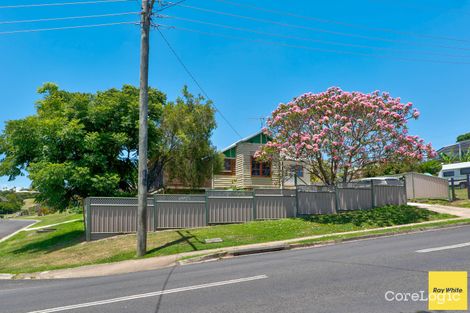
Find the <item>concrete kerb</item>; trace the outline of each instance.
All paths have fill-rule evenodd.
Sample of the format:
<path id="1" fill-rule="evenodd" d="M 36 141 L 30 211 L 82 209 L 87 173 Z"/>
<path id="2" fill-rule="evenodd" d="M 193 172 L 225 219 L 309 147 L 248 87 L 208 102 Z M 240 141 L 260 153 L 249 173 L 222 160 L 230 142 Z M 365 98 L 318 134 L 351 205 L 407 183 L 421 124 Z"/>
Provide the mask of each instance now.
<path id="1" fill-rule="evenodd" d="M 285 250 L 289 250 L 319 247 L 328 246 L 341 243 L 358 241 L 402 235 L 439 230 L 449 228 L 456 228 L 468 225 L 470 225 L 470 222 L 464 222 L 448 225 L 436 225 L 435 227 L 421 228 L 409 230 L 405 230 L 393 233 L 384 233 L 364 235 L 356 237 L 346 238 L 327 240 L 322 242 L 302 243 L 300 242 L 309 240 L 320 239 L 326 237 L 333 237 L 347 234 L 349 233 L 341 233 L 322 235 L 318 237 L 307 239 L 303 238 L 299 238 L 288 240 L 294 243 L 282 244 L 276 244 L 272 246 L 266 246 L 258 248 L 252 247 L 245 248 L 244 246 L 233 249 L 233 251 L 226 251 L 207 254 L 200 256 L 196 256 L 192 258 L 187 258 L 178 262 L 178 264 L 183 265 L 194 264 L 218 260 L 238 256 L 253 254 L 257 254 Z M 381 229 L 376 229 L 374 230 L 366 230 L 364 233 L 376 231 Z M 465 220 L 465 218 L 455 218 L 454 220 Z M 401 225 L 403 228 L 410 225 Z M 450 221 L 448 220 L 442 220 L 439 222 L 446 221 Z"/>

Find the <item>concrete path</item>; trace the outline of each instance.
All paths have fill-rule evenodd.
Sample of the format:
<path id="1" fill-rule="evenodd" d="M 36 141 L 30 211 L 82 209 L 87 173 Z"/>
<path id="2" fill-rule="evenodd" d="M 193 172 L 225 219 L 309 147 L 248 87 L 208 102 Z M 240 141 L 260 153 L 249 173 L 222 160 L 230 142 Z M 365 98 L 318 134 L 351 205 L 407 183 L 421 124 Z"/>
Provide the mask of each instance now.
<path id="1" fill-rule="evenodd" d="M 145 272 L 102 277 L 58 280 L 1 281 L 0 286 L 0 312 L 17 313 L 44 313 L 48 312 L 83 313 L 204 313 L 213 312 L 236 313 L 279 312 L 288 313 L 371 313 L 428 312 L 428 303 L 424 301 L 388 301 L 385 296 L 388 291 L 399 293 L 424 292 L 427 296 L 428 284 L 428 270 L 459 271 L 470 269 L 470 246 L 453 247 L 470 241 L 470 225 L 462 227 L 368 240 L 351 242 L 311 249 L 288 250 L 279 252 L 246 256 L 222 261 L 172 267 Z"/>
<path id="2" fill-rule="evenodd" d="M 23 230 L 28 231 L 33 231 L 48 228 L 64 224 L 72 223 L 77 221 L 81 221 L 83 219 L 75 219 L 67 221 L 51 224 L 38 227 L 29 227 Z"/>
<path id="3" fill-rule="evenodd" d="M 35 223 L 36 221 L 32 220 L 4 219 L 0 219 L 0 242 L 4 240 L 20 230 L 26 227 Z"/>
<path id="4" fill-rule="evenodd" d="M 449 206 L 432 204 L 414 203 L 408 203 L 408 205 L 424 208 L 432 211 L 440 213 L 444 213 L 453 215 L 465 218 L 470 218 L 470 208 L 465 208 Z"/>

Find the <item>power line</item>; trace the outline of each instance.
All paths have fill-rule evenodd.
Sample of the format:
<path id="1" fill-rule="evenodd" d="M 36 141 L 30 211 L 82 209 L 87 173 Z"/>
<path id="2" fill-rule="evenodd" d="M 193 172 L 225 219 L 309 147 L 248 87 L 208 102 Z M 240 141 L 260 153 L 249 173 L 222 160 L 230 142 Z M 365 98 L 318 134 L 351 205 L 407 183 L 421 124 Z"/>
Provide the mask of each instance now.
<path id="1" fill-rule="evenodd" d="M 222 24 L 208 22 L 180 17 L 175 16 L 171 15 L 166 17 L 184 21 L 217 27 L 252 33 L 257 34 L 281 38 L 291 39 L 318 43 L 332 45 L 336 45 L 350 47 L 361 48 L 376 49 L 380 50 L 400 52 L 405 53 L 419 53 L 427 55 L 442 56 L 447 57 L 466 58 L 470 57 L 470 55 L 457 55 L 424 51 L 416 50 L 404 50 L 385 47 L 374 46 L 348 43 L 336 41 L 329 41 L 296 36 L 265 32 L 247 28 L 238 27 Z"/>
<path id="2" fill-rule="evenodd" d="M 106 17 L 110 17 L 127 15 L 131 15 L 140 14 L 140 12 L 122 12 L 124 13 L 120 13 L 100 14 L 96 15 L 76 16 L 64 17 L 50 18 L 36 19 L 24 20 L 2 21 L 0 21 L 0 24 L 10 24 L 29 23 L 41 22 L 56 21 L 67 20 L 80 19 L 95 18 Z"/>
<path id="3" fill-rule="evenodd" d="M 10 9 L 20 8 L 41 7 L 60 6 L 77 5 L 94 4 L 107 3 L 126 2 L 130 2 L 134 0 L 96 0 L 94 1 L 89 1 L 71 2 L 53 3 L 31 4 L 9 5 L 4 6 L 0 6 L 0 9 Z"/>
<path id="4" fill-rule="evenodd" d="M 465 42 L 469 43 L 470 40 L 452 37 L 423 34 L 412 32 L 398 31 L 393 29 L 376 27 L 372 27 L 364 25 L 339 21 L 335 20 L 327 19 L 323 19 L 315 17 L 307 16 L 285 11 L 282 11 L 264 8 L 250 4 L 244 4 L 236 2 L 225 0 L 211 0 L 218 2 L 228 4 L 234 6 L 248 8 L 259 11 L 276 14 L 278 15 L 299 18 L 312 21 L 323 23 L 333 24 L 367 30 L 379 31 L 384 32 L 402 35 L 407 35 L 432 39 L 444 40 L 460 42 Z"/>
<path id="5" fill-rule="evenodd" d="M 427 59 L 411 58 L 390 56 L 356 52 L 340 50 L 327 49 L 304 46 L 298 45 L 294 45 L 281 42 L 258 39 L 252 39 L 248 38 L 215 33 L 206 32 L 182 27 L 169 27 L 171 28 L 199 34 L 237 40 L 247 41 L 261 43 L 269 45 L 279 46 L 299 49 L 332 53 L 341 54 L 362 56 L 365 57 L 371 57 L 389 59 L 394 59 L 403 61 L 420 62 L 443 64 L 449 64 L 470 65 L 470 62 L 450 61 L 446 61 Z M 160 26 L 166 26 L 165 24 Z"/>
<path id="6" fill-rule="evenodd" d="M 216 110 L 235 134 L 236 134 L 241 138 L 243 138 L 240 134 L 225 116 L 216 106 L 207 93 L 198 81 L 185 64 L 167 39 L 164 35 L 159 28 L 159 26 L 155 26 L 157 30 L 168 47 L 177 60 L 186 72 L 198 87 L 200 90 L 208 100 L 211 100 L 213 105 Z"/>
<path id="7" fill-rule="evenodd" d="M 182 3 L 186 1 L 187 0 L 179 0 L 181 1 L 173 2 L 175 3 L 170 2 L 169 1 L 167 5 L 162 7 L 162 8 L 156 10 L 157 12 L 161 12 L 172 7 L 177 6 Z"/>
<path id="8" fill-rule="evenodd" d="M 328 30 L 320 28 L 316 28 L 302 25 L 285 23 L 267 19 L 263 19 L 220 11 L 204 8 L 192 6 L 184 5 L 181 4 L 180 7 L 187 8 L 204 12 L 237 18 L 258 22 L 271 24 L 279 26 L 307 30 L 315 32 L 325 33 L 332 34 L 338 36 L 366 39 L 367 40 L 371 40 L 387 42 L 398 43 L 417 46 L 418 44 L 414 42 L 408 41 L 385 38 L 372 36 L 360 35 L 351 33 Z M 451 46 L 436 44 L 427 43 L 426 45 L 431 46 L 442 48 L 458 50 L 470 51 L 470 48 L 459 47 L 455 46 Z"/>
<path id="9" fill-rule="evenodd" d="M 34 29 L 20 30 L 8 31 L 0 32 L 0 35 L 14 34 L 19 33 L 30 33 L 48 31 L 62 30 L 71 29 L 92 28 L 97 27 L 111 26 L 115 25 L 132 24 L 139 25 L 139 22 L 115 22 L 111 23 L 94 24 L 84 25 L 70 26 L 60 27 L 48 28 Z"/>

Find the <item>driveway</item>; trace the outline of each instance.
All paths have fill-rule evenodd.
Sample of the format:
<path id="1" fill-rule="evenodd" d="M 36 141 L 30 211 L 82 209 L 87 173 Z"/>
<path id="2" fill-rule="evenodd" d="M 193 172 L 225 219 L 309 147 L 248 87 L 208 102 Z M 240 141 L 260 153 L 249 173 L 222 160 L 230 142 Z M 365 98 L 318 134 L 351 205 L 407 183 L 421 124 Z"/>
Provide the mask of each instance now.
<path id="1" fill-rule="evenodd" d="M 417 203 L 413 203 L 409 202 L 408 205 L 419 207 L 433 211 L 439 213 L 452 214 L 450 215 L 458 216 L 464 218 L 470 218 L 470 210 L 469 208 L 465 208 L 450 206 L 431 204 Z"/>
<path id="2" fill-rule="evenodd" d="M 17 231 L 25 227 L 34 223 L 35 223 L 35 221 L 29 220 L 20 220 L 4 219 L 0 219 L 0 240 Z"/>

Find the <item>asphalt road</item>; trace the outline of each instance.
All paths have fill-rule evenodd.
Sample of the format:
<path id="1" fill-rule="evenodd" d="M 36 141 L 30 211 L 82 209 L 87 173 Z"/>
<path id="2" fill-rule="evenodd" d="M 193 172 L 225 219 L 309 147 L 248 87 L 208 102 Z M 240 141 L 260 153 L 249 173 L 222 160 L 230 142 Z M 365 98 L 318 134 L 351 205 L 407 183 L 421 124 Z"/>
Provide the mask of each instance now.
<path id="1" fill-rule="evenodd" d="M 4 219 L 0 219 L 0 239 L 1 239 L 9 235 L 22 228 L 34 223 L 36 221 L 26 220 L 20 220 Z"/>
<path id="2" fill-rule="evenodd" d="M 384 299 L 386 291 L 411 292 L 427 291 L 427 276 L 429 270 L 470 270 L 470 246 L 464 244 L 470 242 L 470 226 L 346 243 L 336 245 L 247 256 L 219 261 L 138 273 L 96 278 L 40 281 L 0 281 L 0 312 L 10 313 L 49 312 L 151 313 L 186 312 L 197 313 L 220 312 L 358 312 L 362 313 L 393 312 L 427 312 L 427 302 L 389 302 Z M 73 308 L 63 308 L 69 305 L 78 305 Z M 163 289 L 167 294 L 159 294 Z"/>

